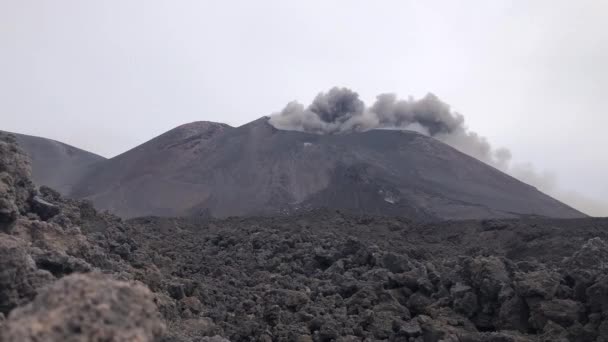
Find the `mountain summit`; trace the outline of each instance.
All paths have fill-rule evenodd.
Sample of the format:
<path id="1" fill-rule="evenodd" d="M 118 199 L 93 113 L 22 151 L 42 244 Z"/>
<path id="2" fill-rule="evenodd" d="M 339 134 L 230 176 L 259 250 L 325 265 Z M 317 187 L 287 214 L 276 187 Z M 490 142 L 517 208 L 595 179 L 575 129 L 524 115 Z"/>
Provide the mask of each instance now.
<path id="1" fill-rule="evenodd" d="M 269 118 L 265 117 L 236 128 L 221 123 L 196 122 L 180 126 L 118 156 L 95 164 L 95 168 L 90 168 L 68 192 L 73 197 L 90 199 L 99 209 L 106 209 L 125 217 L 146 216 L 211 215 L 217 217 L 240 215 L 270 215 L 325 208 L 384 215 L 397 215 L 428 219 L 459 219 L 501 217 L 506 218 L 532 215 L 552 217 L 579 217 L 583 214 L 523 183 L 431 137 L 408 130 L 374 130 L 325 135 L 277 129 L 269 123 Z"/>

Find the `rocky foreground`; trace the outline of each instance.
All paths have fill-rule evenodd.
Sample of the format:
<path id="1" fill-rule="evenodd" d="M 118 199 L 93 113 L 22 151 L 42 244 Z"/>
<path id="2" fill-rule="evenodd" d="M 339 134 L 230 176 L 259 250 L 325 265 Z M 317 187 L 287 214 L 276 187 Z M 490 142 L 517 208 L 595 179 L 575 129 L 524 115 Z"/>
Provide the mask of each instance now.
<path id="1" fill-rule="evenodd" d="M 126 222 L 106 213 L 98 213 L 89 203 L 65 199 L 49 188 L 35 189 L 31 182 L 28 159 L 9 136 L 0 136 L 0 341 L 408 341 L 424 342 L 435 341 L 608 341 L 608 219 L 549 220 L 543 219 L 417 223 L 406 219 L 356 216 L 330 211 L 318 211 L 296 216 L 213 220 L 142 218 Z"/>

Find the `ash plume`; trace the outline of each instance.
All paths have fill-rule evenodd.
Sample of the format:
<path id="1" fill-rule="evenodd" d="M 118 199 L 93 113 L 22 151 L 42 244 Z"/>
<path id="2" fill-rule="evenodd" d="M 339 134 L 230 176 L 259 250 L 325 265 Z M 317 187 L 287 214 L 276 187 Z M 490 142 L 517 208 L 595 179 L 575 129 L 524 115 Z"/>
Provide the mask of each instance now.
<path id="1" fill-rule="evenodd" d="M 418 100 L 411 97 L 407 99 L 400 99 L 392 93 L 378 95 L 375 102 L 368 108 L 357 93 L 347 88 L 334 87 L 325 93 L 319 93 L 308 107 L 295 101 L 291 102 L 281 111 L 271 115 L 269 122 L 277 129 L 301 131 L 318 134 L 336 134 L 374 129 L 401 129 L 412 130 L 435 138 L 473 157 L 499 169 L 580 210 L 592 215 L 605 215 L 602 203 L 585 197 L 577 193 L 560 189 L 556 184 L 555 176 L 549 172 L 538 172 L 530 163 L 520 164 L 512 164 L 512 154 L 507 148 L 493 148 L 486 138 L 468 129 L 465 123 L 464 116 L 452 110 L 449 105 L 443 102 L 436 96 L 430 93 Z"/>
<path id="2" fill-rule="evenodd" d="M 410 129 L 434 137 L 451 145 L 466 153 L 494 166 L 507 166 L 511 158 L 510 152 L 505 149 L 493 150 L 487 140 L 474 132 L 470 132 L 466 127 L 464 117 L 460 114 L 452 111 L 449 105 L 443 102 L 436 96 L 430 93 L 417 101 L 411 97 L 406 100 L 397 98 L 396 94 L 380 94 L 372 105 L 367 107 L 357 93 L 347 88 L 334 87 L 326 93 L 318 94 L 308 108 L 297 102 L 290 102 L 281 112 L 271 115 L 270 122 L 273 126 L 279 129 L 300 131 L 318 134 L 336 134 L 355 131 L 364 131 L 372 129 Z"/>

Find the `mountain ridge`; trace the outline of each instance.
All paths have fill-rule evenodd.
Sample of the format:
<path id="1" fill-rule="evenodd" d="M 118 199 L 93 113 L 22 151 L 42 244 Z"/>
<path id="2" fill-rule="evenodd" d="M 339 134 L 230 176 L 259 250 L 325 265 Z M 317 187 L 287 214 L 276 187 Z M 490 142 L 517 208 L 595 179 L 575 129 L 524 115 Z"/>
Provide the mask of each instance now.
<path id="1" fill-rule="evenodd" d="M 91 200 L 98 207 L 126 217 L 153 215 L 157 216 L 208 215 L 216 217 L 283 214 L 325 208 L 380 215 L 405 216 L 421 219 L 511 218 L 524 216 L 581 217 L 585 215 L 514 178 L 433 138 L 413 131 L 401 130 L 375 130 L 325 135 L 278 129 L 271 125 L 267 116 L 238 127 L 207 121 L 197 121 L 178 126 L 130 150 L 87 169 L 69 191 L 69 196 Z"/>
<path id="2" fill-rule="evenodd" d="M 102 156 L 56 140 L 29 135 L 1 131 L 15 136 L 19 145 L 28 153 L 32 162 L 32 179 L 36 185 L 43 185 L 51 187 L 63 194 L 68 194 L 75 183 L 77 183 L 90 167 L 108 159 Z"/>
<path id="3" fill-rule="evenodd" d="M 235 128 L 222 126 L 209 135 L 177 136 L 174 129 L 123 155 L 124 161 L 114 158 L 84 178 L 73 193 L 76 197 L 89 199 L 104 208 L 126 217 L 149 215 L 171 216 L 209 214 L 214 216 L 269 215 L 323 207 L 385 215 L 409 215 L 421 218 L 458 219 L 531 215 L 565 217 L 578 217 L 582 214 L 540 192 L 536 189 L 437 140 L 412 131 L 375 130 L 331 135 L 323 135 L 277 129 L 268 123 L 268 116 Z M 160 150 L 153 147 L 169 136 L 170 147 Z M 136 166 L 134 174 L 126 170 L 125 163 Z M 154 153 L 140 154 L 141 149 Z M 203 134 L 208 129 L 203 125 Z"/>

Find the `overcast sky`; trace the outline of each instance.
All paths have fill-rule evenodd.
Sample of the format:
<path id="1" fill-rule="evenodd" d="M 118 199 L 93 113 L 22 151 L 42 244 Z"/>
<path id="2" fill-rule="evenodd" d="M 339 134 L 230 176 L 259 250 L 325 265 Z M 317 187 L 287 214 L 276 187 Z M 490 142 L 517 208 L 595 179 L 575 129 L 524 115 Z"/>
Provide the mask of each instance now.
<path id="1" fill-rule="evenodd" d="M 180 124 L 199 120 L 220 121 L 236 126 L 282 109 L 291 99 L 307 103 L 319 92 L 334 86 L 349 86 L 370 104 L 378 93 L 394 92 L 404 97 L 432 92 L 465 116 L 468 127 L 486 137 L 495 147 L 509 147 L 516 162 L 532 162 L 538 171 L 555 173 L 561 191 L 575 191 L 601 207 L 608 202 L 608 133 L 608 0 L 561 1 L 450 1 L 366 1 L 344 0 L 269 1 L 37 0 L 0 0 L 0 129 L 53 138 L 110 158 Z"/>

